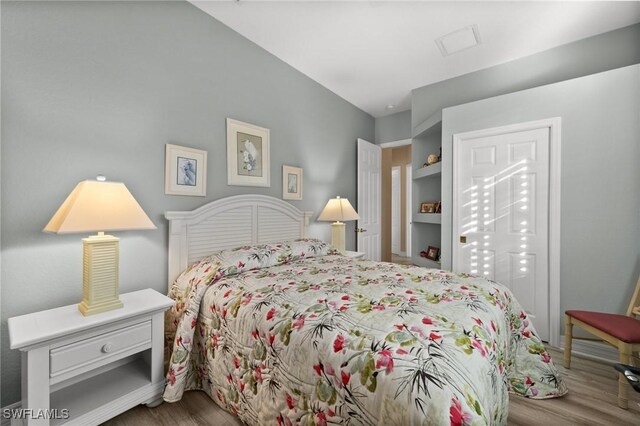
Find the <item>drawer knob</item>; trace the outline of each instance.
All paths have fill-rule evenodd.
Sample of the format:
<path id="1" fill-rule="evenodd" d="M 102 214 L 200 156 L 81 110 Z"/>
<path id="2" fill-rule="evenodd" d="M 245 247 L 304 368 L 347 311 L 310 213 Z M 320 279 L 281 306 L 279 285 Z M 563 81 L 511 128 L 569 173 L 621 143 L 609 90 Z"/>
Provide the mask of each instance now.
<path id="1" fill-rule="evenodd" d="M 102 348 L 102 352 L 105 353 L 110 353 L 113 348 L 113 344 L 111 343 L 106 343 Z"/>

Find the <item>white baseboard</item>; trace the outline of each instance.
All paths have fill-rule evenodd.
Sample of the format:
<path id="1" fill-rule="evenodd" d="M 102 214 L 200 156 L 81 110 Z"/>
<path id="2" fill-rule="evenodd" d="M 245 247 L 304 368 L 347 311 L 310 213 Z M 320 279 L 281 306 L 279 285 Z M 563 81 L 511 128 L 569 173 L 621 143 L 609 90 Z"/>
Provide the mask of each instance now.
<path id="1" fill-rule="evenodd" d="M 619 355 L 616 348 L 606 343 L 597 341 L 583 340 L 573 339 L 572 346 L 572 354 L 578 355 L 590 359 L 611 364 L 615 363 L 619 361 Z M 560 346 L 559 350 L 564 351 L 564 346 L 565 338 L 563 334 L 560 338 Z"/>
<path id="2" fill-rule="evenodd" d="M 14 403 L 4 407 L 2 407 L 2 414 L 7 410 L 13 410 L 21 408 L 21 401 Z M 3 414 L 2 417 L 0 425 L 1 426 L 11 426 L 13 421 L 9 418 L 5 418 Z"/>

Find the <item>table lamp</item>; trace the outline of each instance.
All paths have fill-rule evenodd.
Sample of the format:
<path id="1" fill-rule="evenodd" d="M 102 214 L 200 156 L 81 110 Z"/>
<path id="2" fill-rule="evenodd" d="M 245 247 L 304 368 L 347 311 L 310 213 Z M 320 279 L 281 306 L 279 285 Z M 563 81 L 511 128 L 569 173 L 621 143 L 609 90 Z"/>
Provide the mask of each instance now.
<path id="1" fill-rule="evenodd" d="M 157 229 L 123 183 L 109 182 L 102 176 L 98 176 L 97 181 L 87 180 L 79 183 L 66 199 L 42 231 L 59 234 L 98 231 L 98 234 L 83 239 L 83 300 L 78 306 L 81 313 L 86 316 L 124 307 L 119 298 L 119 238 L 109 235 L 105 235 L 103 231 Z"/>
<path id="2" fill-rule="evenodd" d="M 318 218 L 319 221 L 335 221 L 332 225 L 332 244 L 339 252 L 344 254 L 345 250 L 345 226 L 344 221 L 351 221 L 360 219 L 358 214 L 346 198 L 335 197 L 337 198 L 330 199 Z"/>

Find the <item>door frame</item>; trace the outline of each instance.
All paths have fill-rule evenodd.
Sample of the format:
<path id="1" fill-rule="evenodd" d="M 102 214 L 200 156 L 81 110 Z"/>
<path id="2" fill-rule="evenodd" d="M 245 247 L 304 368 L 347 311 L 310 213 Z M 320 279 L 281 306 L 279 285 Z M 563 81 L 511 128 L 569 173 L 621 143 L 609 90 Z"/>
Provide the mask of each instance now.
<path id="1" fill-rule="evenodd" d="M 553 117 L 545 119 L 460 133 L 453 134 L 453 156 L 452 160 L 453 188 L 453 200 L 455 200 L 459 185 L 456 164 L 461 144 L 470 139 L 495 136 L 503 134 L 545 128 L 549 128 L 549 233 L 548 237 L 549 251 L 549 287 L 548 291 L 549 303 L 549 344 L 558 348 L 560 343 L 560 328 L 562 316 L 560 304 L 560 269 L 561 193 L 561 117 Z M 452 241 L 452 269 L 455 270 L 457 259 L 453 255 L 453 251 L 457 240 L 455 235 L 458 228 L 458 207 L 454 201 L 452 208 L 452 226 L 451 233 Z"/>
<path id="2" fill-rule="evenodd" d="M 402 213 L 402 184 L 403 186 L 402 177 L 402 166 L 392 166 L 391 171 L 391 249 L 391 253 L 401 256 L 406 256 L 401 249 Z M 394 253 L 394 246 L 396 249 L 396 253 Z M 397 214 L 393 213 L 397 210 Z M 393 177 L 395 173 L 396 178 Z"/>

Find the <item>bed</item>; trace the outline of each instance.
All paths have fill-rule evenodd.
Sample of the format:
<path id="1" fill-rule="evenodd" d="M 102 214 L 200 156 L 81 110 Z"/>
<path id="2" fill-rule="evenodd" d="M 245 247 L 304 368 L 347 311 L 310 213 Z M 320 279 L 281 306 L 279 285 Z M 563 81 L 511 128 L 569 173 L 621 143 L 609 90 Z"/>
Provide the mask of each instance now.
<path id="1" fill-rule="evenodd" d="M 310 215 L 287 203 L 268 196 L 242 195 L 216 201 L 191 212 L 170 212 L 169 262 L 170 296 L 177 301 L 166 318 L 167 339 L 172 350 L 169 363 L 164 398 L 168 402 L 178 401 L 185 390 L 203 390 L 219 405 L 248 424 L 309 425 L 343 424 L 436 425 L 507 424 L 509 392 L 533 398 L 553 398 L 568 392 L 532 324 L 509 290 L 497 283 L 469 275 L 344 257 L 322 241 L 306 238 Z"/>

